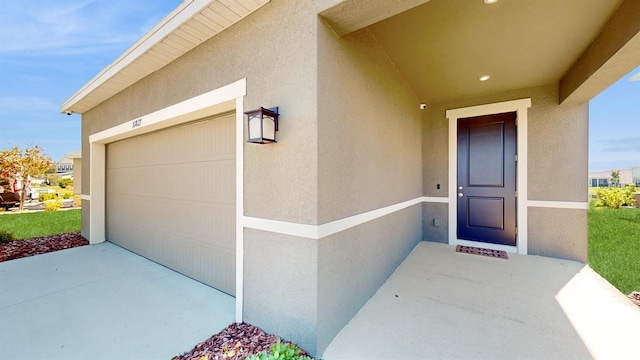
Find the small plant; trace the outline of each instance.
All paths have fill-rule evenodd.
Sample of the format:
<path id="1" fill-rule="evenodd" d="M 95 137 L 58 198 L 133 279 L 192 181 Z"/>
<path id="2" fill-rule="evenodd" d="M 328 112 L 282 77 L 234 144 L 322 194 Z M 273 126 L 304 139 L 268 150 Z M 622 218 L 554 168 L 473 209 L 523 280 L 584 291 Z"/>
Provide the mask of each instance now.
<path id="1" fill-rule="evenodd" d="M 275 345 L 271 345 L 269 353 L 265 351 L 247 358 L 249 360 L 313 360 L 309 356 L 301 355 L 302 350 L 296 345 L 292 343 L 287 342 L 283 343 L 279 340 Z"/>
<path id="2" fill-rule="evenodd" d="M 58 200 L 49 200 L 44 202 L 45 204 L 45 211 L 55 211 L 59 210 L 62 206 L 63 205 L 61 200 L 57 199 Z"/>
<path id="3" fill-rule="evenodd" d="M 58 196 L 61 197 L 63 198 L 61 199 L 71 199 L 73 197 L 73 193 L 69 191 L 64 191 Z"/>
<path id="4" fill-rule="evenodd" d="M 226 344 L 222 347 L 223 353 L 223 359 L 235 360 L 239 357 L 238 356 L 242 354 L 244 350 L 242 347 L 240 342 L 237 342 L 234 348 L 228 348 Z"/>
<path id="5" fill-rule="evenodd" d="M 58 195 L 55 193 L 41 193 L 40 195 L 39 193 L 38 200 L 41 202 L 45 202 L 49 200 L 53 200 L 57 199 Z"/>
<path id="6" fill-rule="evenodd" d="M 14 236 L 13 233 L 7 231 L 1 230 L 0 231 L 0 243 L 8 243 L 16 240 Z"/>
<path id="7" fill-rule="evenodd" d="M 73 180 L 69 178 L 64 178 L 58 181 L 58 185 L 59 187 L 64 189 L 70 186 L 73 186 Z"/>

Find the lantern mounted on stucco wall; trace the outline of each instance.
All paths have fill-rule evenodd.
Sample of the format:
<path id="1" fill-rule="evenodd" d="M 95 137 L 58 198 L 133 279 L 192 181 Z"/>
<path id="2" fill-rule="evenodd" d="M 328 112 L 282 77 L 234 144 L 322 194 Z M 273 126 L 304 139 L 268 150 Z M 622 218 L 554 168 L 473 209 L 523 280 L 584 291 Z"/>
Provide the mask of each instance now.
<path id="1" fill-rule="evenodd" d="M 245 112 L 244 114 L 247 115 L 248 135 L 247 142 L 260 144 L 273 143 L 277 142 L 276 139 L 276 133 L 278 130 L 278 119 L 279 115 L 277 107 L 267 109 L 267 108 L 260 107 L 259 109 Z"/>

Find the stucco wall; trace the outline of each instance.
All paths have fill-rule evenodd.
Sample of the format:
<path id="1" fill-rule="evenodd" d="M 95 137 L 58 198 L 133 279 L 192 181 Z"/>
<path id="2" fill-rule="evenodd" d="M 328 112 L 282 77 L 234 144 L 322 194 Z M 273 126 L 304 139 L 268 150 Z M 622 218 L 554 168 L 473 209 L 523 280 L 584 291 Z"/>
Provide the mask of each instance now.
<path id="1" fill-rule="evenodd" d="M 318 253 L 317 240 L 273 233 L 252 229 L 245 229 L 244 234 L 245 249 L 244 280 L 245 287 L 244 298 L 244 321 L 259 326 L 265 331 L 276 334 L 294 342 L 315 355 L 317 341 L 318 275 Z"/>
<path id="2" fill-rule="evenodd" d="M 532 88 L 517 90 L 476 98 L 431 105 L 423 112 L 423 192 L 424 196 L 446 197 L 448 193 L 448 120 L 445 115 L 446 110 L 524 98 L 532 98 L 532 105 L 528 112 L 528 200 L 548 201 L 587 202 L 587 184 L 585 180 L 588 173 L 588 104 L 568 104 L 558 105 L 558 84 L 551 84 Z M 537 228 L 546 226 L 540 211 L 529 208 L 529 253 L 581 260 L 585 259 L 587 238 L 585 232 L 586 226 L 586 210 L 569 210 L 559 209 L 566 221 L 563 225 L 562 231 L 542 232 Z M 433 206 L 425 206 L 425 211 L 423 215 L 424 239 L 430 241 L 447 242 L 448 232 L 434 229 L 432 225 L 433 218 L 442 216 L 442 210 L 432 210 Z M 441 190 L 436 190 L 439 183 Z"/>
<path id="3" fill-rule="evenodd" d="M 395 270 L 421 239 L 421 207 L 419 204 L 366 223 L 318 241 L 318 352 L 323 351 L 334 337 L 351 319 Z"/>
<path id="4" fill-rule="evenodd" d="M 81 232 L 82 236 L 89 240 L 90 236 L 90 218 L 89 213 L 90 215 L 89 206 L 89 201 L 85 200 L 81 200 Z"/>
<path id="5" fill-rule="evenodd" d="M 218 88 L 243 78 L 247 78 L 247 95 L 244 100 L 245 110 L 266 107 L 279 106 L 281 115 L 278 143 L 267 146 L 244 143 L 245 179 L 245 215 L 301 223 L 315 224 L 317 220 L 316 181 L 317 170 L 316 65 L 316 41 L 315 32 L 317 19 L 315 5 L 309 2 L 272 0 L 271 2 L 235 25 L 161 69 L 121 92 L 83 115 L 83 168 L 89 169 L 87 140 L 89 135 Z M 89 194 L 88 172 L 83 175 L 84 193 Z"/>
<path id="6" fill-rule="evenodd" d="M 324 23 L 318 23 L 318 219 L 321 224 L 416 198 L 421 195 L 422 158 L 421 149 L 421 117 L 418 100 L 368 30 L 364 29 L 338 39 Z M 319 240 L 318 261 L 318 332 L 317 349 L 320 354 L 333 338 L 375 292 L 421 239 L 421 206 L 417 205 Z"/>
<path id="7" fill-rule="evenodd" d="M 338 39 L 324 24 L 320 22 L 318 35 L 318 173 L 319 222 L 323 223 L 419 197 L 421 192 L 421 127 L 419 102 L 395 67 L 388 59 L 376 41 L 366 28 Z"/>
<path id="8" fill-rule="evenodd" d="M 528 212 L 529 240 L 529 253 L 537 255 L 574 260 L 583 262 L 587 262 L 588 248 L 588 237 L 587 210 L 575 209 L 565 209 L 541 208 L 529 207 Z"/>
<path id="9" fill-rule="evenodd" d="M 448 243 L 448 204 L 444 203 L 423 203 L 423 220 L 422 224 L 423 236 L 423 240 L 427 241 L 443 243 Z M 440 223 L 436 226 L 436 221 Z"/>

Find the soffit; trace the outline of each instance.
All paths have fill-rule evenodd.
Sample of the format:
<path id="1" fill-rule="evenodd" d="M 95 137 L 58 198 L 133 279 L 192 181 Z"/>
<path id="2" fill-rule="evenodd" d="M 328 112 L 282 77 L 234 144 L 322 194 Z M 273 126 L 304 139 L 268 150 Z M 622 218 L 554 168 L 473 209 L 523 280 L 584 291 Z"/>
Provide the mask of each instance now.
<path id="1" fill-rule="evenodd" d="M 194 48 L 238 22 L 270 1 L 271 0 L 186 0 L 173 11 L 112 63 L 103 70 L 61 105 L 60 112 L 84 113 L 104 101 L 152 73 L 162 68 Z"/>
<path id="2" fill-rule="evenodd" d="M 596 37 L 623 0 L 521 0 L 515 1 L 501 0 L 494 4 L 487 5 L 481 0 L 432 0 L 427 3 L 369 26 L 368 29 L 377 40 L 413 90 L 421 102 L 435 103 L 558 82 Z M 482 75 L 490 75 L 491 79 L 484 82 L 477 81 Z"/>

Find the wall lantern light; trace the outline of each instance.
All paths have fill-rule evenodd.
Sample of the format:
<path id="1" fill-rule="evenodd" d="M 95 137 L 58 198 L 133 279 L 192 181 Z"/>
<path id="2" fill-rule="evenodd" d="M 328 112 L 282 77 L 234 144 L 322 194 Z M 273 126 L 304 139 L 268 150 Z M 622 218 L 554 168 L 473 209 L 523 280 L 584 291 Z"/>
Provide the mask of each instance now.
<path id="1" fill-rule="evenodd" d="M 277 107 L 267 109 L 262 107 L 261 108 L 243 113 L 247 115 L 248 127 L 248 138 L 247 142 L 263 144 L 268 143 L 276 143 L 276 133 L 278 130 L 278 119 L 279 115 Z"/>

